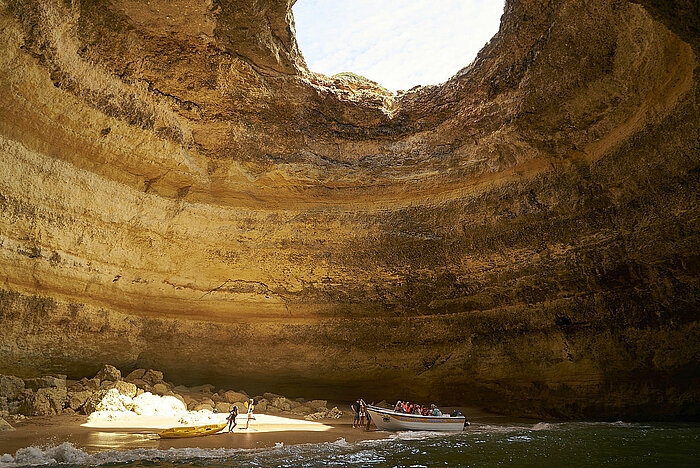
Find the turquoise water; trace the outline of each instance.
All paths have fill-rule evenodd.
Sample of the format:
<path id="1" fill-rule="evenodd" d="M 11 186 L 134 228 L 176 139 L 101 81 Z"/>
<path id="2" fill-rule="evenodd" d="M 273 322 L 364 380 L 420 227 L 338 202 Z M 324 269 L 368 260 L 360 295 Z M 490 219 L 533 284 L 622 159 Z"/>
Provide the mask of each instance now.
<path id="1" fill-rule="evenodd" d="M 700 424 L 645 424 L 619 423 L 546 423 L 514 425 L 474 425 L 465 432 L 454 434 L 408 432 L 394 434 L 388 439 L 367 441 L 350 444 L 342 440 L 330 443 L 284 446 L 280 444 L 274 448 L 249 450 L 217 449 L 141 449 L 88 454 L 67 443 L 55 447 L 22 449 L 15 454 L 0 456 L 0 468 L 43 464 L 67 466 L 154 467 L 322 467 L 346 466 L 353 467 L 492 467 L 497 466 L 557 467 L 606 466 L 622 467 L 645 466 L 700 466 Z"/>

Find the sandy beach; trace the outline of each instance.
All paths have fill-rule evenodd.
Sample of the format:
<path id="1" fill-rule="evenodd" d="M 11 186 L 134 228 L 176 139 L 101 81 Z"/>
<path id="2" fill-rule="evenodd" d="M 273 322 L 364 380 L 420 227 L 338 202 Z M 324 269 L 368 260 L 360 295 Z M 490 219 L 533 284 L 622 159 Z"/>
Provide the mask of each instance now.
<path id="1" fill-rule="evenodd" d="M 132 416 L 126 419 L 96 423 L 88 421 L 88 415 L 64 414 L 48 417 L 32 417 L 14 425 L 16 431 L 0 432 L 0 455 L 7 453 L 14 455 L 18 450 L 28 447 L 49 447 L 68 442 L 75 447 L 88 453 L 94 453 L 115 450 L 187 448 L 204 448 L 254 449 L 287 445 L 332 442 L 342 439 L 349 443 L 391 437 L 392 433 L 379 431 L 372 426 L 370 430 L 352 428 L 352 414 L 349 406 L 335 403 L 343 412 L 343 416 L 336 420 L 307 421 L 303 419 L 264 414 L 258 414 L 247 430 L 241 428 L 245 426 L 245 415 L 238 416 L 238 426 L 232 433 L 224 432 L 208 436 L 177 439 L 161 439 L 156 435 L 160 430 L 177 425 L 173 418 L 143 417 Z M 473 421 L 496 422 L 503 418 L 475 408 L 458 408 Z M 224 420 L 226 415 L 220 414 L 220 419 Z"/>

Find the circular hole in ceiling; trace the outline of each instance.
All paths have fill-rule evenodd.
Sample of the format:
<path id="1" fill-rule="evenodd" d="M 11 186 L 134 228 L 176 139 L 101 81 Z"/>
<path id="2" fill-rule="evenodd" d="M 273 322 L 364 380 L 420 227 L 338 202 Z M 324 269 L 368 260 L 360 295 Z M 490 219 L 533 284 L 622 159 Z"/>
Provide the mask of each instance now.
<path id="1" fill-rule="evenodd" d="M 310 70 L 330 76 L 343 72 L 351 72 L 365 77 L 391 90 L 406 90 L 416 85 L 438 84 L 445 81 L 471 62 L 480 50 L 498 30 L 504 7 L 504 0 L 377 0 L 298 0 L 293 8 L 297 41 Z"/>

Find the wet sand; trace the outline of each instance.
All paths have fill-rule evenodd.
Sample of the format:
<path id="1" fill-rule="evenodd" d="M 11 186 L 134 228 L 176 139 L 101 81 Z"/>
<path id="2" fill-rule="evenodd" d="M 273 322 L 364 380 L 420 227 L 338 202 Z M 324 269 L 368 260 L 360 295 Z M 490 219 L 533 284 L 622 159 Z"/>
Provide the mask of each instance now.
<path id="1" fill-rule="evenodd" d="M 0 455 L 7 453 L 14 455 L 17 450 L 30 446 L 46 448 L 67 442 L 88 453 L 93 453 L 114 450 L 129 450 L 139 448 L 161 449 L 178 448 L 217 448 L 248 449 L 273 447 L 281 443 L 285 445 L 332 442 L 342 439 L 350 443 L 366 440 L 388 438 L 393 433 L 378 431 L 372 425 L 370 430 L 352 428 L 352 414 L 348 405 L 337 405 L 344 413 L 339 420 L 320 420 L 312 423 L 301 418 L 292 418 L 287 415 L 281 416 L 257 415 L 256 421 L 252 421 L 248 430 L 241 429 L 245 424 L 245 415 L 238 416 L 238 429 L 231 433 L 221 433 L 200 437 L 176 439 L 160 439 L 156 433 L 163 428 L 172 426 L 163 420 L 144 420 L 140 427 L 119 427 L 120 423 L 88 424 L 88 416 L 64 414 L 50 417 L 34 417 L 13 425 L 16 431 L 0 432 Z M 505 422 L 503 417 L 474 408 L 459 408 L 471 421 L 495 423 Z M 451 412 L 453 407 L 444 409 Z"/>

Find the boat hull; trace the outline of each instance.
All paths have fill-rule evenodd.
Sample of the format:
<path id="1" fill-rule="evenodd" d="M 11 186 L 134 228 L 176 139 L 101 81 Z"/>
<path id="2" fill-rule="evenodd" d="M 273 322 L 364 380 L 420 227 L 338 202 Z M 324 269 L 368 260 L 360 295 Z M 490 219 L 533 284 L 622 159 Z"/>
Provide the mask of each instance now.
<path id="1" fill-rule="evenodd" d="M 394 411 L 376 407 L 368 406 L 367 411 L 371 417 L 373 422 L 379 430 L 390 431 L 462 431 L 465 425 L 466 418 L 463 416 L 452 417 L 448 415 L 438 416 L 426 416 L 394 412 Z"/>
<path id="2" fill-rule="evenodd" d="M 160 438 L 176 438 L 195 437 L 208 435 L 217 433 L 225 428 L 227 424 L 219 424 L 196 426 L 170 428 L 163 431 L 158 434 Z"/>

